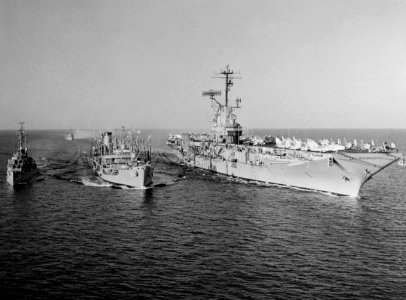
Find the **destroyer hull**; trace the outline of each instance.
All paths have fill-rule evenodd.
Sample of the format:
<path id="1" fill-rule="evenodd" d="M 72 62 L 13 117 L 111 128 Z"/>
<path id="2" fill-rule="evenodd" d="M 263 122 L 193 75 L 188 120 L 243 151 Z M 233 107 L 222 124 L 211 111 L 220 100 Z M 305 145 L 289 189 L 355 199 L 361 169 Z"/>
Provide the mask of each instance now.
<path id="1" fill-rule="evenodd" d="M 374 175 L 399 159 L 397 156 L 384 153 L 334 153 L 327 155 L 322 155 L 322 158 L 317 160 L 292 160 L 280 158 L 273 161 L 261 164 L 257 164 L 252 162 L 231 161 L 220 158 L 213 158 L 199 155 L 192 158 L 183 156 L 181 152 L 175 150 L 175 152 L 180 159 L 190 166 L 212 171 L 217 173 L 249 180 L 292 187 L 325 192 L 353 197 L 357 197 L 363 184 L 370 179 Z"/>
<path id="2" fill-rule="evenodd" d="M 94 163 L 94 171 L 99 177 L 105 181 L 115 185 L 125 186 L 135 188 L 143 188 L 148 186 L 152 184 L 153 172 L 153 168 L 149 165 L 144 165 L 131 168 L 127 169 L 120 169 L 113 171 L 102 168 L 96 163 Z"/>
<path id="3" fill-rule="evenodd" d="M 38 173 L 38 170 L 33 170 L 26 172 L 20 172 L 11 170 L 7 170 L 7 182 L 12 186 L 16 186 L 26 184 L 31 182 Z"/>

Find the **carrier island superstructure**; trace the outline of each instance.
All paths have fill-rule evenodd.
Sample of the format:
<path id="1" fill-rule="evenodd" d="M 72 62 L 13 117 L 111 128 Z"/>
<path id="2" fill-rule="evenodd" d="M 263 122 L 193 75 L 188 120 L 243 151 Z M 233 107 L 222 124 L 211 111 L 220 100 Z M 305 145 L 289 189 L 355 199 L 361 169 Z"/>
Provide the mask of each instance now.
<path id="1" fill-rule="evenodd" d="M 187 133 L 174 135 L 170 135 L 167 143 L 174 151 L 181 163 L 223 174 L 251 181 L 325 192 L 333 194 L 357 197 L 362 186 L 374 175 L 395 162 L 401 157 L 394 145 L 390 146 L 375 147 L 369 143 L 361 148 L 357 148 L 352 145 L 326 142 L 320 144 L 308 139 L 304 142 L 294 139 L 288 139 L 276 137 L 258 142 L 243 138 L 241 125 L 236 122 L 235 108 L 240 108 L 241 99 L 237 97 L 235 106 L 230 105 L 228 97 L 233 82 L 238 76 L 227 66 L 215 77 L 225 79 L 225 93 L 224 104 L 215 98 L 221 95 L 221 91 L 211 90 L 203 92 L 203 96 L 209 96 L 215 112 L 211 134 L 193 134 Z"/>

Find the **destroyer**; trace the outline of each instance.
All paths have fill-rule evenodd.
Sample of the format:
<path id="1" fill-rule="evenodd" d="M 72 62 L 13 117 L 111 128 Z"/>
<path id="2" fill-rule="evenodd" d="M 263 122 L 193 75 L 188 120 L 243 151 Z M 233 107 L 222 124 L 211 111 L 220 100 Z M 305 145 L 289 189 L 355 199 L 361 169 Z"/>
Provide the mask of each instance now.
<path id="1" fill-rule="evenodd" d="M 152 184 L 153 168 L 151 165 L 151 148 L 147 142 L 142 142 L 138 137 L 134 138 L 134 134 L 130 131 L 126 135 L 123 127 L 119 140 L 117 136 L 113 144 L 113 139 L 112 132 L 103 132 L 97 140 L 96 145 L 92 150 L 92 162 L 94 172 L 105 181 L 115 185 L 136 188 L 143 188 Z"/>
<path id="2" fill-rule="evenodd" d="M 65 140 L 73 141 L 74 139 L 74 134 L 72 128 L 71 128 L 70 132 L 65 138 Z"/>
<path id="3" fill-rule="evenodd" d="M 309 139 L 305 142 L 294 139 L 286 139 L 277 137 L 262 139 L 256 138 L 249 140 L 242 137 L 242 127 L 236 121 L 235 109 L 240 107 L 241 99 L 237 98 L 235 107 L 229 104 L 228 94 L 235 78 L 234 72 L 227 66 L 215 77 L 225 79 L 225 95 L 224 104 L 218 101 L 215 97 L 221 95 L 221 91 L 212 90 L 203 92 L 203 96 L 209 96 L 215 111 L 212 129 L 212 134 L 194 134 L 170 135 L 167 143 L 174 151 L 181 162 L 190 166 L 210 170 L 214 172 L 254 181 L 320 191 L 335 194 L 357 197 L 362 186 L 374 175 L 398 160 L 401 156 L 394 147 L 386 146 L 376 148 L 368 144 L 356 149 L 352 144 L 331 143 L 326 139 L 319 144 Z"/>
<path id="4" fill-rule="evenodd" d="M 20 122 L 21 127 L 18 132 L 18 146 L 17 151 L 13 154 L 12 158 L 8 160 L 7 169 L 7 182 L 12 186 L 29 183 L 38 172 L 37 166 L 35 160 L 31 157 L 28 156 L 28 150 L 26 144 L 26 137 L 24 127 L 24 123 Z"/>

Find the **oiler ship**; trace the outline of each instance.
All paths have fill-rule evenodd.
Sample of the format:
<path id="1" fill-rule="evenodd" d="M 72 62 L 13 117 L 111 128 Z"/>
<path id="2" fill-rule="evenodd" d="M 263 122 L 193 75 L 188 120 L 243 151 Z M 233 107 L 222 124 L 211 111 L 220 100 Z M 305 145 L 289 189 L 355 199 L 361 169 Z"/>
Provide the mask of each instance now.
<path id="1" fill-rule="evenodd" d="M 7 181 L 10 185 L 14 186 L 29 183 L 38 173 L 37 165 L 34 159 L 28 155 L 28 152 L 24 127 L 24 123 L 20 122 L 21 127 L 18 132 L 18 146 L 16 151 L 13 155 L 11 159 L 8 160 L 7 169 Z"/>
<path id="2" fill-rule="evenodd" d="M 132 188 L 145 188 L 152 184 L 153 172 L 153 168 L 151 164 L 151 147 L 148 143 L 149 137 L 147 141 L 142 141 L 130 131 L 126 134 L 123 127 L 120 137 L 115 137 L 114 143 L 112 132 L 107 131 L 102 133 L 96 141 L 96 145 L 92 149 L 92 163 L 94 172 L 103 180 L 116 186 L 124 186 Z"/>
<path id="3" fill-rule="evenodd" d="M 361 187 L 376 174 L 395 162 L 401 157 L 393 143 L 389 145 L 385 144 L 381 147 L 375 147 L 370 143 L 357 147 L 352 143 L 341 144 L 341 142 L 332 143 L 327 140 L 318 143 L 308 138 L 305 143 L 300 140 L 279 137 L 254 138 L 250 139 L 242 137 L 242 127 L 236 120 L 235 109 L 240 108 L 241 99 L 237 97 L 235 107 L 229 104 L 228 95 L 234 79 L 240 78 L 227 66 L 214 77 L 225 79 L 225 98 L 223 104 L 215 98 L 221 95 L 221 91 L 213 90 L 203 92 L 203 96 L 209 96 L 215 112 L 211 134 L 193 134 L 189 133 L 170 135 L 167 142 L 183 164 L 251 181 L 297 188 L 301 189 L 325 192 L 331 194 L 358 197 Z"/>

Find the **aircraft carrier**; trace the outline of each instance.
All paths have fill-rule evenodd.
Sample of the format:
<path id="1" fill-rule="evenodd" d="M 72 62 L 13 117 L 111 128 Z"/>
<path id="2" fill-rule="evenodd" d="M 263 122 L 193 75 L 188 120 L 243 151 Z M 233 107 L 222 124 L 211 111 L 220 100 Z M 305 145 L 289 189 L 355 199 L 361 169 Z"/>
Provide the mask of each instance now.
<path id="1" fill-rule="evenodd" d="M 400 159 L 402 155 L 398 153 L 395 144 L 385 145 L 376 148 L 373 143 L 367 143 L 359 146 L 354 143 L 343 143 L 324 140 L 319 143 L 309 139 L 305 141 L 281 137 L 247 138 L 242 136 L 242 127 L 237 121 L 235 110 L 240 107 L 241 99 L 237 98 L 234 106 L 229 104 L 228 96 L 234 80 L 239 77 L 227 66 L 214 77 L 225 79 L 225 95 L 223 104 L 216 98 L 222 94 L 220 90 L 211 90 L 203 92 L 203 96 L 209 96 L 214 110 L 213 126 L 210 134 L 197 134 L 193 133 L 171 134 L 167 141 L 167 145 L 171 147 L 179 159 L 180 163 L 243 179 L 250 181 L 279 185 L 354 197 L 358 197 L 361 187 L 376 174 Z"/>

